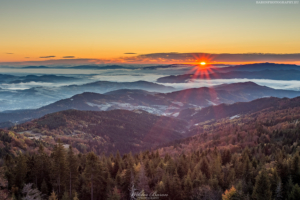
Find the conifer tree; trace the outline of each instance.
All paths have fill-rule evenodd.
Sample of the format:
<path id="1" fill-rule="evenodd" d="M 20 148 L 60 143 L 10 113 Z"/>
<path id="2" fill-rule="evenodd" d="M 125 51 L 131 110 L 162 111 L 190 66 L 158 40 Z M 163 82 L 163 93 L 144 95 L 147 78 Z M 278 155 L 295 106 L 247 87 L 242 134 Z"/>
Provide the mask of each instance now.
<path id="1" fill-rule="evenodd" d="M 50 195 L 49 200 L 58 200 L 55 192 L 53 191 L 52 190 L 51 197 Z"/>
<path id="2" fill-rule="evenodd" d="M 43 145 L 40 145 L 39 148 L 37 155 L 34 156 L 34 164 L 32 168 L 31 173 L 33 177 L 35 185 L 38 187 L 40 186 L 42 180 L 45 180 L 48 174 L 45 174 L 48 172 L 48 168 L 50 167 L 49 159 L 46 157 L 49 157 L 45 154 Z"/>
<path id="3" fill-rule="evenodd" d="M 225 191 L 223 195 L 222 193 L 222 200 L 235 200 L 237 195 L 237 192 L 234 186 L 233 185 L 230 189 Z"/>
<path id="4" fill-rule="evenodd" d="M 48 187 L 46 182 L 44 178 L 41 186 L 41 191 L 42 193 L 47 195 L 48 193 Z"/>
<path id="5" fill-rule="evenodd" d="M 293 187 L 291 192 L 288 196 L 288 200 L 299 200 L 300 198 L 300 188 L 298 184 L 295 184 Z"/>
<path id="6" fill-rule="evenodd" d="M 108 196 L 107 200 L 121 200 L 121 195 L 118 189 L 115 187 L 113 190 Z"/>
<path id="7" fill-rule="evenodd" d="M 292 177 L 290 176 L 287 183 L 286 182 L 285 189 L 285 193 L 286 195 L 284 196 L 288 196 L 288 194 L 292 191 L 294 184 L 292 180 Z"/>
<path id="8" fill-rule="evenodd" d="M 280 180 L 279 181 L 276 188 L 275 195 L 275 200 L 282 200 L 283 199 L 282 192 L 282 184 Z"/>
<path id="9" fill-rule="evenodd" d="M 69 192 L 64 192 L 64 194 L 61 200 L 70 200 L 68 193 Z"/>
<path id="10" fill-rule="evenodd" d="M 88 182 L 88 183 L 90 186 L 91 200 L 94 200 L 94 186 L 98 178 L 99 172 L 98 174 L 99 166 L 99 160 L 98 156 L 96 156 L 93 152 L 89 152 L 87 156 L 86 167 L 84 172 L 84 176 Z"/>
<path id="11" fill-rule="evenodd" d="M 73 200 L 79 200 L 78 197 L 78 196 L 77 192 L 74 192 L 74 196 Z"/>
<path id="12" fill-rule="evenodd" d="M 256 180 L 252 196 L 253 196 L 254 199 L 259 200 L 271 200 L 272 194 L 271 190 L 271 186 L 267 172 L 264 170 L 262 170 L 256 178 Z"/>
<path id="13" fill-rule="evenodd" d="M 200 168 L 202 172 L 206 177 L 208 179 L 210 179 L 211 175 L 209 166 L 208 162 L 206 158 L 203 158 L 201 164 L 200 163 Z"/>
<path id="14" fill-rule="evenodd" d="M 191 194 L 193 187 L 193 186 L 190 175 L 191 174 L 190 169 L 187 175 L 184 180 L 184 193 L 186 198 L 190 198 L 189 197 Z"/>
<path id="15" fill-rule="evenodd" d="M 149 193 L 150 191 L 150 189 L 148 183 L 148 178 L 145 173 L 145 168 L 143 163 L 141 163 L 141 165 L 138 178 L 138 183 L 137 188 L 141 191 L 143 190 L 144 192 Z"/>
<path id="16" fill-rule="evenodd" d="M 72 194 L 72 190 L 73 190 L 78 178 L 78 163 L 75 155 L 74 154 L 72 146 L 70 144 L 69 149 L 67 155 L 67 168 L 68 166 L 67 171 L 68 169 L 67 173 L 69 185 L 68 190 L 69 188 L 69 195 L 71 198 Z"/>
<path id="17" fill-rule="evenodd" d="M 65 185 L 67 168 L 65 151 L 63 146 L 61 142 L 59 141 L 57 145 L 55 147 L 53 151 L 53 158 L 52 173 L 52 177 L 54 181 L 53 183 L 58 189 L 58 195 L 59 197 L 62 191 L 62 187 Z"/>
<path id="18" fill-rule="evenodd" d="M 26 184 L 22 190 L 23 196 L 22 200 L 42 200 L 41 192 L 37 189 L 35 188 L 34 190 L 32 187 L 33 184 L 31 183 L 27 184 Z"/>
<path id="19" fill-rule="evenodd" d="M 27 167 L 27 157 L 26 159 L 25 155 L 20 155 L 17 159 L 17 164 L 15 170 L 15 186 L 19 187 L 17 188 L 22 188 L 24 184 L 26 175 L 27 173 L 28 168 Z"/>
<path id="20" fill-rule="evenodd" d="M 295 155 L 293 157 L 291 164 L 291 174 L 293 178 L 293 182 L 296 183 L 300 183 L 300 158 L 299 153 L 295 153 Z"/>

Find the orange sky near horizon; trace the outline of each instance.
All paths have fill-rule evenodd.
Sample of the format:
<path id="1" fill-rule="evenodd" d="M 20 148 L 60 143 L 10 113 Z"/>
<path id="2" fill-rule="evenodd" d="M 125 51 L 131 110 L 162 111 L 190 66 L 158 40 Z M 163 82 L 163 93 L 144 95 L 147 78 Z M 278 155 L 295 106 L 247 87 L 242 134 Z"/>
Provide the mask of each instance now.
<path id="1" fill-rule="evenodd" d="M 166 1 L 144 1 L 138 0 L 111 2 L 113 1 L 74 0 L 54 1 L 20 0 L 2 0 L 0 4 L 0 62 L 16 62 L 49 60 L 48 56 L 55 56 L 49 59 L 61 59 L 66 56 L 72 56 L 77 59 L 83 58 L 90 59 L 109 60 L 106 62 L 129 62 L 130 58 L 138 55 L 163 52 L 187 52 L 224 53 L 272 53 L 285 54 L 300 53 L 300 41 L 299 37 L 300 29 L 298 20 L 300 16 L 299 5 L 258 5 L 251 1 L 228 0 L 228 2 L 219 0 L 205 1 L 188 1 L 174 0 L 171 4 Z M 141 63 L 148 63 L 160 61 L 145 59 Z M 167 60 L 160 62 L 171 63 L 177 61 Z M 131 51 L 137 54 L 123 54 Z M 292 61 L 288 63 L 300 63 L 297 61 Z M 237 63 L 233 59 L 231 63 Z"/>

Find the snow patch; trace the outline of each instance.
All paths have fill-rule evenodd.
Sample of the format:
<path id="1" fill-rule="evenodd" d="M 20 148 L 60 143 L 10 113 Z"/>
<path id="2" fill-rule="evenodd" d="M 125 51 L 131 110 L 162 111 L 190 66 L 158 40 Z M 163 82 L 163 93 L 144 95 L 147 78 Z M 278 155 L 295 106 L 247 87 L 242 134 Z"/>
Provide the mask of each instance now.
<path id="1" fill-rule="evenodd" d="M 210 104 L 216 106 L 214 105 L 218 105 L 213 102 L 206 99 L 206 101 Z"/>
<path id="2" fill-rule="evenodd" d="M 241 115 L 235 115 L 231 117 L 230 116 L 230 120 L 237 118 L 241 117 L 239 116 Z"/>
<path id="3" fill-rule="evenodd" d="M 178 117 L 179 113 L 180 112 L 177 112 L 171 115 L 174 117 Z"/>

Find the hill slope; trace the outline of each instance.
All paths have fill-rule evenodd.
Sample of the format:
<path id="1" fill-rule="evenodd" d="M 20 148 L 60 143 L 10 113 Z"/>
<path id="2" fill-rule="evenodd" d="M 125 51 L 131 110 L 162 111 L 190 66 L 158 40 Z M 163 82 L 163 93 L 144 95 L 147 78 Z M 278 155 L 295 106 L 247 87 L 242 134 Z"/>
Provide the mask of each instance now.
<path id="1" fill-rule="evenodd" d="M 47 135 L 51 136 L 57 139 L 60 138 L 64 143 L 69 144 L 73 143 L 73 146 L 82 152 L 93 150 L 99 153 L 109 153 L 119 151 L 123 153 L 134 152 L 149 149 L 158 145 L 177 139 L 183 138 L 183 133 L 186 129 L 187 123 L 181 120 L 162 116 L 157 116 L 140 110 L 136 111 L 116 110 L 99 112 L 91 111 L 86 111 L 68 110 L 47 115 L 43 117 L 24 124 L 19 125 L 11 129 L 18 132 L 30 131 L 28 132 L 34 135 L 41 137 Z"/>

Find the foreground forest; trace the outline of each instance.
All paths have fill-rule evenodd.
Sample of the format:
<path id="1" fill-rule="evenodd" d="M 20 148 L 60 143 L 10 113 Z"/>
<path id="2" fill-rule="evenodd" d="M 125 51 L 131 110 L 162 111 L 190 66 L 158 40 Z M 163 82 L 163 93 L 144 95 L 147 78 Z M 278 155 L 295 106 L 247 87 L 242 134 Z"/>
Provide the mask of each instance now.
<path id="1" fill-rule="evenodd" d="M 229 118 L 224 118 L 217 121 L 213 120 L 206 121 L 193 126 L 187 134 L 194 136 L 164 145 L 152 151 L 144 151 L 140 153 L 122 155 L 118 152 L 114 155 L 97 154 L 93 152 L 81 153 L 71 145 L 67 149 L 59 139 L 52 144 L 39 140 L 28 140 L 22 135 L 15 134 L 11 131 L 1 131 L 1 151 L 3 159 L 0 182 L 1 186 L 1 199 L 57 199 L 61 200 L 110 199 L 131 199 L 133 190 L 141 195 L 149 194 L 148 199 L 165 199 L 174 200 L 178 199 L 211 200 L 249 199 L 258 200 L 293 200 L 300 199 L 300 150 L 299 146 L 300 116 L 299 98 L 285 99 L 278 104 L 259 111 Z M 20 143 L 28 146 L 30 150 L 10 151 L 11 147 Z M 136 199 L 146 199 L 146 197 L 137 195 Z"/>

